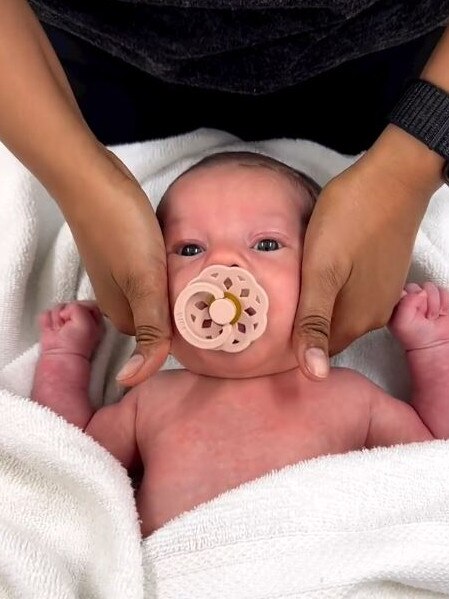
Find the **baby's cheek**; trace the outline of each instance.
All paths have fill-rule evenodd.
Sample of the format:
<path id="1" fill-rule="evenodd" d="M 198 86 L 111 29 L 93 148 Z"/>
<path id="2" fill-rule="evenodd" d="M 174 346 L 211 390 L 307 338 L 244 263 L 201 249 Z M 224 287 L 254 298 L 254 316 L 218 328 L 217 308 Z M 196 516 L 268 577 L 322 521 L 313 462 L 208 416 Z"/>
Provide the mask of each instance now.
<path id="1" fill-rule="evenodd" d="M 299 275 L 285 274 L 280 273 L 278 277 L 276 277 L 275 284 L 271 286 L 271 290 L 268 292 L 269 296 L 269 321 L 284 329 L 292 329 L 297 307 L 299 295 Z"/>
<path id="2" fill-rule="evenodd" d="M 176 255 L 172 255 L 168 257 L 167 269 L 170 304 L 172 311 L 177 298 L 183 289 L 195 278 L 199 275 L 201 268 L 201 263 L 197 260 L 190 261 Z"/>
<path id="3" fill-rule="evenodd" d="M 186 275 L 179 269 L 172 268 L 168 267 L 168 286 L 170 307 L 172 314 L 176 300 L 180 293 L 188 283 L 189 281 Z"/>

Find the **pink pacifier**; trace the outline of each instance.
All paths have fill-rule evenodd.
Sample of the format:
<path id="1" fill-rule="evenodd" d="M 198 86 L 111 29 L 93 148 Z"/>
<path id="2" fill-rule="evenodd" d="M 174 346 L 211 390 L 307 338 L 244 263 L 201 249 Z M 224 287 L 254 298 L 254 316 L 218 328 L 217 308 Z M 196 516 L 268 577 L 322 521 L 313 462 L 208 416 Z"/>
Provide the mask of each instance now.
<path id="1" fill-rule="evenodd" d="M 183 289 L 176 300 L 174 308 L 174 317 L 177 328 L 186 341 L 198 348 L 224 351 L 234 353 L 244 350 L 264 333 L 267 325 L 268 299 L 267 294 L 250 273 L 242 268 L 214 265 L 206 268 Z"/>

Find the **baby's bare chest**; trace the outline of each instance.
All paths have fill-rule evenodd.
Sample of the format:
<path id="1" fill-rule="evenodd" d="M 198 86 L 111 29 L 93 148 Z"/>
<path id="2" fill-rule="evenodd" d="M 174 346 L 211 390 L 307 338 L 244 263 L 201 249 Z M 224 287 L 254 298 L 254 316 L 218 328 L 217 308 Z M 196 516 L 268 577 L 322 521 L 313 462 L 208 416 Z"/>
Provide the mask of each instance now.
<path id="1" fill-rule="evenodd" d="M 159 379 L 140 399 L 137 420 L 137 438 L 144 468 L 144 475 L 137 496 L 137 504 L 143 523 L 142 530 L 146 535 L 173 517 L 244 483 L 291 464 L 324 454 L 345 452 L 363 446 L 363 411 L 358 402 L 346 397 L 346 402 L 338 400 L 338 389 L 321 387 L 310 391 L 309 395 L 299 395 L 293 380 L 286 378 L 273 381 L 261 380 L 244 383 L 221 382 L 191 378 L 182 374 Z"/>
<path id="2" fill-rule="evenodd" d="M 179 456 L 183 456 L 184 466 L 187 461 L 207 463 L 258 463 L 257 470 L 263 466 L 270 469 L 326 453 L 338 453 L 361 447 L 364 440 L 361 435 L 365 412 L 354 391 L 354 397 L 348 396 L 348 390 L 340 391 L 337 384 L 325 383 L 297 386 L 294 378 L 263 378 L 250 381 L 218 381 L 201 377 L 165 376 L 155 393 L 139 402 L 138 436 L 143 462 L 148 459 L 154 463 L 155 455 L 164 455 L 165 464 L 169 461 L 178 462 Z"/>

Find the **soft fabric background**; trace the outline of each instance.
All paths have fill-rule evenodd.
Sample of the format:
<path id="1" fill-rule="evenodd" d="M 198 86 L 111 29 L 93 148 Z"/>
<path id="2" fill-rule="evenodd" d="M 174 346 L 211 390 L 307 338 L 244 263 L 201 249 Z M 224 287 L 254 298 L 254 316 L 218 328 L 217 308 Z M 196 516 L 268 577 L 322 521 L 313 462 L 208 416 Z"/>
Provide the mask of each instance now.
<path id="1" fill-rule="evenodd" d="M 326 456 L 272 473 L 226 494 L 179 517 L 141 543 L 129 478 L 119 464 L 93 441 L 55 415 L 29 401 L 34 368 L 38 354 L 36 316 L 43 309 L 57 302 L 93 297 L 92 290 L 77 253 L 73 239 L 56 206 L 39 183 L 5 148 L 0 147 L 0 488 L 0 597 L 13 598 L 184 598 L 270 599 L 276 597 L 430 597 L 435 592 L 449 593 L 449 445 L 444 441 L 357 452 L 340 456 Z M 135 174 L 156 205 L 170 181 L 205 154 L 226 149 L 247 149 L 266 153 L 308 173 L 322 185 L 354 160 L 308 142 L 285 139 L 248 145 L 220 131 L 204 130 L 168 140 L 118 147 L 114 150 Z M 417 239 L 409 280 L 432 280 L 449 286 L 449 192 L 445 186 L 434 195 Z M 402 353 L 385 330 L 365 336 L 334 361 L 361 371 L 399 397 L 407 397 L 408 381 Z M 94 362 L 91 396 L 95 405 L 116 400 L 121 395 L 113 377 L 132 350 L 133 342 L 109 327 Z"/>

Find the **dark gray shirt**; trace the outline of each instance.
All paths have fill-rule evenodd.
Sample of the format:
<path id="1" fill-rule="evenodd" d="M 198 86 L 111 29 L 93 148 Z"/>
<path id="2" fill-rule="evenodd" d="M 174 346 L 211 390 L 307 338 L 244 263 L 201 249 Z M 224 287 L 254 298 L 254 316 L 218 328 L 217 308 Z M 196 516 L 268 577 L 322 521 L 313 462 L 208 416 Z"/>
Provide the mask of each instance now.
<path id="1" fill-rule="evenodd" d="M 406 42 L 430 31 L 447 20 L 449 13 L 449 0 L 162 0 L 31 0 L 31 5 L 43 21 L 73 33 L 116 56 L 163 80 L 193 86 L 253 94 L 270 92 L 293 85 L 350 59 Z"/>

